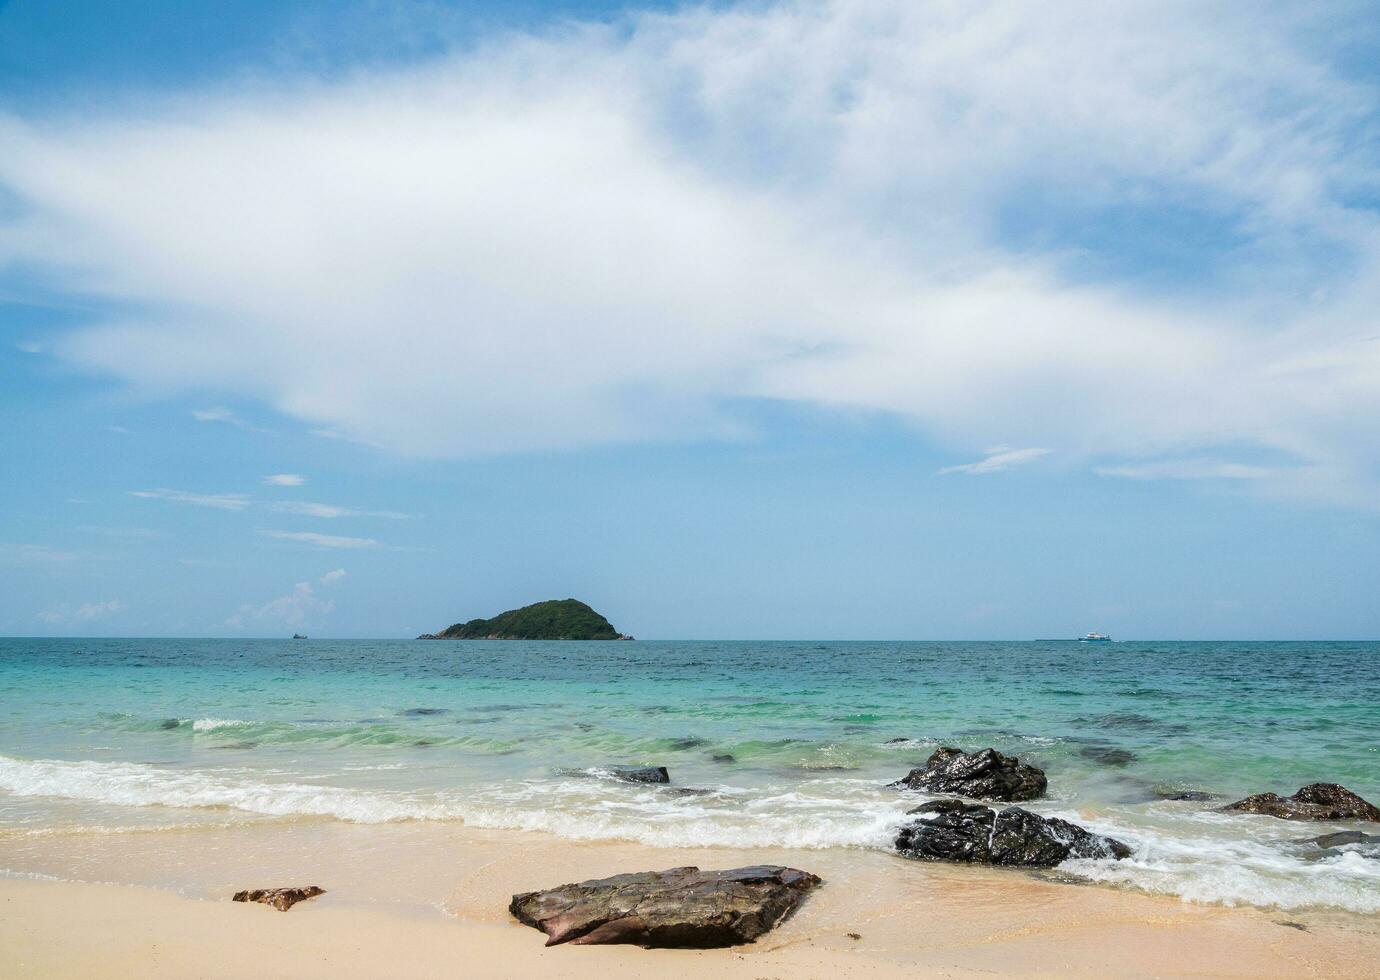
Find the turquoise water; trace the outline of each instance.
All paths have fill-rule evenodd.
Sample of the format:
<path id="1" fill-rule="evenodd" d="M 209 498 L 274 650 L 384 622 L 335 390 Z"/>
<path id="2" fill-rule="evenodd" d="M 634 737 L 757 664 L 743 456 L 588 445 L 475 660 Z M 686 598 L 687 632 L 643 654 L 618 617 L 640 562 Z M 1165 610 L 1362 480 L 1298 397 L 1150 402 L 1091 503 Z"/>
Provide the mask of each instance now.
<path id="1" fill-rule="evenodd" d="M 990 745 L 1045 768 L 1051 797 L 1031 806 L 1121 837 L 1137 849 L 1130 862 L 1073 862 L 1067 874 L 1204 901 L 1380 912 L 1380 856 L 1362 846 L 1319 856 L 1295 840 L 1350 825 L 1306 825 L 1216 812 L 1215 805 L 1163 799 L 1183 789 L 1219 793 L 1222 802 L 1262 790 L 1290 793 L 1307 782 L 1333 781 L 1380 801 L 1380 644 L 1368 643 L 598 643 L 0 639 L 0 833 L 13 854 L 38 835 L 312 819 L 373 823 L 418 819 L 546 831 L 574 838 L 629 839 L 660 846 L 886 847 L 905 809 L 921 799 L 884 788 L 942 743 L 973 749 Z M 601 776 L 600 767 L 619 764 L 666 765 L 674 780 L 670 788 L 629 785 Z"/>

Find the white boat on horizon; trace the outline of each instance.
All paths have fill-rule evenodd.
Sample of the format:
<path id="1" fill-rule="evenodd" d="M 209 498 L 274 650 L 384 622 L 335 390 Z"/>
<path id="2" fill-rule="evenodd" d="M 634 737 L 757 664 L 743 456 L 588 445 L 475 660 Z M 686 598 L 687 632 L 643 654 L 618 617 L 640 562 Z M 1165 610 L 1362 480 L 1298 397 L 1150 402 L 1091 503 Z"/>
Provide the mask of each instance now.
<path id="1" fill-rule="evenodd" d="M 1078 642 L 1111 642 L 1111 637 L 1108 635 L 1094 632 L 1090 632 L 1078 638 Z"/>

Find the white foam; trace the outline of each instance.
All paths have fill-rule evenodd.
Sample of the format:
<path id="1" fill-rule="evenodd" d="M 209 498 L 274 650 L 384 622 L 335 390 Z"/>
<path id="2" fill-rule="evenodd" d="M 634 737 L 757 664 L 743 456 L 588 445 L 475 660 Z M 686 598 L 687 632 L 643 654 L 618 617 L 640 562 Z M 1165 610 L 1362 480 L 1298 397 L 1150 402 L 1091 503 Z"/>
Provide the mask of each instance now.
<path id="1" fill-rule="evenodd" d="M 205 718 L 195 720 L 192 725 L 193 731 L 202 732 L 212 731 L 223 728 L 243 727 L 253 724 L 253 722 L 236 719 Z"/>
<path id="2" fill-rule="evenodd" d="M 835 777 L 748 788 L 726 784 L 706 785 L 707 795 L 685 797 L 672 788 L 582 779 L 509 781 L 465 790 L 391 791 L 309 783 L 326 777 L 281 771 L 238 769 L 174 770 L 148 765 L 86 761 L 22 760 L 0 756 L 0 790 L 21 797 L 45 797 L 138 807 L 222 808 L 275 817 L 323 817 L 360 823 L 418 820 L 463 821 L 471 826 L 545 832 L 572 839 L 622 839 L 659 847 L 889 848 L 906 809 L 916 804 L 915 796 L 878 792 L 875 780 Z M 1069 811 L 1052 801 L 1032 807 L 1126 841 L 1135 851 L 1129 859 L 1067 861 L 1060 869 L 1085 879 L 1178 896 L 1188 901 L 1283 908 L 1332 907 L 1362 913 L 1380 913 L 1380 860 L 1346 848 L 1309 861 L 1290 839 L 1299 835 L 1297 826 L 1214 813 L 1133 807 L 1094 815 Z"/>
<path id="3" fill-rule="evenodd" d="M 44 796 L 130 806 L 162 806 L 188 808 L 223 807 L 272 816 L 325 816 L 366 824 L 412 819 L 444 819 L 451 815 L 444 808 L 409 794 L 375 792 L 290 782 L 268 783 L 215 771 L 173 771 L 140 764 L 33 760 L 18 760 L 0 756 L 0 788 L 20 797 Z"/>

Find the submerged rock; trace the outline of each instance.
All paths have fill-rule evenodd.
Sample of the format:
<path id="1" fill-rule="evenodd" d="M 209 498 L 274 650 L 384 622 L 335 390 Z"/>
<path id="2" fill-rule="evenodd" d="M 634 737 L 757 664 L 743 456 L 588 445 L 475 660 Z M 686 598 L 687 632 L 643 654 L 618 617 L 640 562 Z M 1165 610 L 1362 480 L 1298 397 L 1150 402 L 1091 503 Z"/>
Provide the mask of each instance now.
<path id="1" fill-rule="evenodd" d="M 924 767 L 912 769 L 906 776 L 890 785 L 895 787 L 941 793 L 951 793 L 972 798 L 1002 801 L 1026 801 L 1042 796 L 1047 788 L 1047 778 L 1043 771 L 1016 758 L 1004 755 L 991 748 L 972 753 L 949 747 L 941 747 L 932 754 Z"/>
<path id="2" fill-rule="evenodd" d="M 1334 833 L 1304 840 L 1298 843 L 1312 844 L 1322 848 L 1335 848 L 1349 845 L 1368 844 L 1380 844 L 1380 836 L 1368 834 L 1357 831 L 1347 831 Z"/>
<path id="3" fill-rule="evenodd" d="M 1251 813 L 1291 820 L 1335 820 L 1350 819 L 1380 822 L 1380 809 L 1338 784 L 1316 783 L 1301 788 L 1292 797 L 1281 797 L 1273 793 L 1253 795 L 1224 807 L 1223 811 Z"/>
<path id="4" fill-rule="evenodd" d="M 1172 801 L 1195 802 L 1208 802 L 1218 798 L 1217 794 L 1196 790 L 1156 790 L 1156 798 Z"/>
<path id="5" fill-rule="evenodd" d="M 733 763 L 737 761 L 735 756 L 730 753 L 719 753 L 712 756 L 711 761 L 718 763 Z"/>
<path id="6" fill-rule="evenodd" d="M 1135 760 L 1135 756 L 1130 750 L 1105 746 L 1088 746 L 1078 750 L 1081 757 L 1109 766 L 1122 767 Z"/>
<path id="7" fill-rule="evenodd" d="M 786 918 L 821 880 L 813 874 L 792 868 L 762 865 L 719 871 L 702 871 L 695 867 L 627 874 L 559 886 L 553 889 L 513 895 L 509 909 L 514 918 L 547 934 L 547 946 L 562 944 L 633 944 L 648 948 L 662 947 L 715 948 L 751 942 Z"/>
<path id="8" fill-rule="evenodd" d="M 586 768 L 557 768 L 552 771 L 557 775 L 571 777 L 598 778 L 612 779 L 626 782 L 656 784 L 666 784 L 670 782 L 668 769 L 664 767 L 640 766 L 618 766 L 598 766 Z"/>
<path id="9" fill-rule="evenodd" d="M 281 911 L 286 911 L 299 902 L 310 899 L 325 893 L 323 888 L 313 886 L 248 890 L 237 892 L 232 900 L 236 902 L 255 902 L 265 904 Z"/>
<path id="10" fill-rule="evenodd" d="M 902 856 L 920 860 L 938 860 L 1007 866 L 1052 867 L 1070 858 L 1123 858 L 1131 855 L 1131 849 L 1121 841 L 1095 834 L 1065 820 L 1043 817 L 1018 807 L 1010 807 L 998 812 L 989 807 L 953 799 L 930 801 L 908 812 L 914 819 L 902 826 L 895 841 L 895 847 Z"/>

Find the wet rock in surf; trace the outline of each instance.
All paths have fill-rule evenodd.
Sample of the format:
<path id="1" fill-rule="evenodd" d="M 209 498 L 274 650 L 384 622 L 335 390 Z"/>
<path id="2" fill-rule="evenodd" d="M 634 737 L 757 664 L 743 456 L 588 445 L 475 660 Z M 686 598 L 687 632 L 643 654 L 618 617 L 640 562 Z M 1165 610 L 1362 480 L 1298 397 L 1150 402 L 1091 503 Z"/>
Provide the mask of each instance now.
<path id="1" fill-rule="evenodd" d="M 314 886 L 248 890 L 236 893 L 232 900 L 236 902 L 253 902 L 265 904 L 281 911 L 288 911 L 293 905 L 325 893 L 324 889 Z"/>
<path id="2" fill-rule="evenodd" d="M 1374 844 L 1380 846 L 1380 835 L 1373 835 L 1357 831 L 1349 831 L 1329 834 L 1303 840 L 1298 843 L 1312 844 L 1322 848 L 1334 848 L 1352 845 Z"/>
<path id="3" fill-rule="evenodd" d="M 1318 783 L 1303 787 L 1290 797 L 1281 797 L 1273 793 L 1257 794 L 1223 807 L 1223 811 L 1259 814 L 1290 820 L 1337 820 L 1350 819 L 1380 822 L 1380 809 L 1338 784 Z"/>
<path id="4" fill-rule="evenodd" d="M 174 730 L 180 727 L 181 721 L 175 718 L 168 718 L 159 723 L 159 728 L 162 730 Z"/>
<path id="5" fill-rule="evenodd" d="M 729 753 L 720 753 L 712 755 L 711 761 L 718 763 L 733 763 L 737 761 L 735 756 Z"/>
<path id="6" fill-rule="evenodd" d="M 416 707 L 407 709 L 401 711 L 400 715 L 406 717 L 422 717 L 442 715 L 448 713 L 450 709 L 431 707 Z"/>
<path id="7" fill-rule="evenodd" d="M 896 851 L 906 858 L 1006 866 L 1053 867 L 1070 858 L 1125 858 L 1132 852 L 1124 842 L 1090 832 L 1062 819 L 1042 817 L 1016 806 L 997 812 L 991 808 L 954 799 L 932 801 L 908 812 L 913 819 L 902 826 L 895 841 Z"/>
<path id="8" fill-rule="evenodd" d="M 1155 792 L 1156 798 L 1169 801 L 1190 802 L 1209 802 L 1219 798 L 1217 794 L 1196 790 L 1181 790 L 1167 789 L 1161 790 L 1157 788 Z"/>
<path id="9" fill-rule="evenodd" d="M 565 768 L 554 770 L 558 775 L 596 778 L 603 777 L 627 782 L 653 784 L 666 784 L 670 782 L 668 769 L 664 767 L 608 766 L 600 766 L 587 769 L 571 769 Z"/>
<path id="10" fill-rule="evenodd" d="M 951 793 L 971 798 L 1014 802 L 1034 799 L 1043 795 L 1047 787 L 1047 778 L 1043 771 L 1016 758 L 1004 755 L 991 748 L 972 753 L 949 747 L 941 747 L 932 754 L 924 767 L 916 768 L 890 786 L 939 793 Z"/>
<path id="11" fill-rule="evenodd" d="M 513 895 L 509 908 L 514 918 L 547 934 L 547 947 L 559 944 L 633 944 L 648 948 L 717 948 L 752 942 L 788 916 L 821 880 L 813 874 L 792 868 L 762 865 L 719 871 L 701 871 L 696 866 L 627 874 L 563 885 L 552 889 Z"/>

